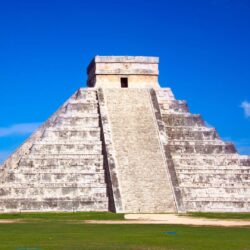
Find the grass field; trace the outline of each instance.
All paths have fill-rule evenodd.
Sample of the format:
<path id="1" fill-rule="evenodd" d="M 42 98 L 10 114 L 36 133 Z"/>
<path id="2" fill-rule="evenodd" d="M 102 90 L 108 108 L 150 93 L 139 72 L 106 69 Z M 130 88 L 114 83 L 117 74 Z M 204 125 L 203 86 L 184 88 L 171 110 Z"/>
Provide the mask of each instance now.
<path id="1" fill-rule="evenodd" d="M 250 250 L 250 228 L 231 228 L 209 227 L 176 226 L 168 225 L 104 225 L 84 224 L 83 219 L 122 219 L 123 215 L 107 213 L 83 213 L 65 214 L 44 213 L 40 214 L 1 215 L 1 219 L 19 218 L 21 217 L 25 220 L 21 223 L 5 224 L 0 224 L 0 249 L 12 249 L 16 250 L 37 249 L 41 250 L 46 249 L 56 250 L 71 249 L 123 249 L 144 250 L 157 249 L 180 250 L 204 250 L 208 249 L 221 250 Z"/>
<path id="2" fill-rule="evenodd" d="M 68 212 L 62 213 L 64 212 L 57 213 L 53 212 L 49 213 L 48 212 L 46 213 L 22 213 L 4 214 L 0 214 L 0 220 L 3 219 L 23 219 L 29 221 L 33 221 L 37 219 L 40 219 L 44 221 L 51 220 L 64 220 L 62 221 L 71 220 L 79 220 L 77 221 L 84 220 L 120 220 L 124 219 L 124 215 L 123 214 L 119 214 L 108 212 L 76 212 L 72 213 Z"/>

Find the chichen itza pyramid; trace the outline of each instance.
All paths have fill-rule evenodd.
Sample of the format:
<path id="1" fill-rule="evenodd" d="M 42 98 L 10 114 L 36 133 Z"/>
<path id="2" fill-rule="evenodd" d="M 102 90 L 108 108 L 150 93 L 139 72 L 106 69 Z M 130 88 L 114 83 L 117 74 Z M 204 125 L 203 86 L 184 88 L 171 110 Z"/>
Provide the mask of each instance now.
<path id="1" fill-rule="evenodd" d="M 200 115 L 190 113 L 185 101 L 176 100 L 170 88 L 160 88 L 158 81 L 158 57 L 102 56 L 96 56 L 88 67 L 88 87 L 79 89 L 18 149 L 5 161 L 0 171 L 0 212 L 39 211 L 109 211 L 131 213 L 156 213 L 197 211 L 250 212 L 250 156 L 239 156 L 233 144 L 221 140 L 215 129 L 207 127 Z"/>

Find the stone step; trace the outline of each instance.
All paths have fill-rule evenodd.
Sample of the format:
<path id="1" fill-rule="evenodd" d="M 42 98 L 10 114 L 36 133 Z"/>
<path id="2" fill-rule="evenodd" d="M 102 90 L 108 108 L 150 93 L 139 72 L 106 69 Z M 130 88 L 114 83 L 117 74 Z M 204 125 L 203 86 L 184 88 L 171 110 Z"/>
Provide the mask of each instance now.
<path id="1" fill-rule="evenodd" d="M 87 154 L 85 158 L 74 158 L 67 158 L 69 159 L 61 158 L 47 158 L 43 159 L 31 158 L 24 158 L 26 157 L 21 158 L 18 165 L 22 167 L 26 166 L 30 168 L 43 168 L 45 167 L 53 169 L 56 167 L 65 168 L 75 169 L 77 167 L 91 168 L 94 167 L 99 168 L 103 168 L 103 156 L 101 155 L 90 155 L 93 157 L 89 157 Z"/>
<path id="2" fill-rule="evenodd" d="M 201 154 L 199 155 L 182 153 L 180 154 L 172 154 L 172 157 L 175 162 L 178 166 L 183 166 L 184 167 L 188 165 L 193 166 L 222 166 L 236 166 L 234 165 L 241 166 L 250 166 L 250 157 L 246 156 L 241 156 L 235 153 L 236 154 L 216 154 L 216 158 L 214 155 L 205 154 Z"/>
<path id="3" fill-rule="evenodd" d="M 47 140 L 42 138 L 41 140 L 33 144 L 33 146 L 44 146 L 48 147 L 55 146 L 73 146 L 71 147 L 78 146 L 98 146 L 98 147 L 102 145 L 102 142 L 99 140 L 67 140 L 69 139 L 56 141 L 51 140 L 51 142 Z M 71 143 L 68 143 L 69 142 Z"/>
<path id="4" fill-rule="evenodd" d="M 178 174 L 250 174 L 250 167 L 241 168 L 237 166 L 233 167 L 229 167 L 227 168 L 219 166 L 211 166 L 203 167 L 195 166 L 197 167 L 190 166 L 192 167 L 187 167 L 183 168 L 182 166 L 179 166 L 175 168 L 175 169 Z"/>
<path id="5" fill-rule="evenodd" d="M 55 141 L 62 140 L 71 140 L 75 141 L 84 140 L 99 140 L 100 142 L 101 136 L 101 132 L 99 127 L 97 128 L 81 128 L 81 130 L 73 129 L 74 128 L 68 129 L 64 128 L 64 129 L 53 128 L 45 130 L 42 136 L 42 140 L 46 139 L 51 140 L 57 140 Z"/>
<path id="6" fill-rule="evenodd" d="M 106 188 L 106 183 L 96 183 L 98 182 L 92 183 L 80 183 L 70 182 L 66 183 L 52 182 L 35 182 L 25 183 L 11 182 L 10 181 L 3 183 L 4 182 L 0 182 L 0 189 L 11 188 L 27 188 L 25 189 L 34 188 L 77 188 L 86 188 L 90 189 L 97 188 Z"/>
<path id="7" fill-rule="evenodd" d="M 9 199 L 14 199 L 31 198 L 35 199 L 36 198 L 44 199 L 49 198 L 53 198 L 57 199 L 61 197 L 62 198 L 67 198 L 65 197 L 77 199 L 96 200 L 106 200 L 107 198 L 107 192 L 106 188 L 91 188 L 93 189 L 87 188 L 42 188 L 44 187 L 38 188 L 14 188 L 11 187 L 7 188 L 1 188 L 0 191 L 0 200 L 5 200 L 7 195 Z"/>
<path id="8" fill-rule="evenodd" d="M 198 126 L 194 127 L 188 126 L 180 126 L 176 127 L 170 126 L 165 126 L 166 132 L 182 132 L 186 133 L 197 132 L 209 132 L 216 131 L 216 129 L 214 128 L 207 127 L 203 126 L 199 126 L 198 128 Z"/>
<path id="9" fill-rule="evenodd" d="M 30 189 L 33 192 L 37 191 L 38 193 L 40 192 L 44 192 L 47 190 L 52 190 L 55 188 L 60 188 L 62 192 L 62 193 L 66 194 L 70 191 L 76 191 L 83 196 L 88 193 L 93 195 L 100 194 L 107 195 L 106 193 L 107 189 L 105 185 L 93 186 L 86 185 L 86 187 L 81 187 L 77 186 L 73 187 L 62 186 L 54 187 L 42 187 L 44 186 L 37 187 L 31 186 Z M 16 184 L 12 184 L 14 185 L 7 188 L 8 187 L 1 187 L 1 191 L 6 190 L 24 190 L 21 192 L 28 192 L 29 190 L 26 186 L 20 187 L 19 188 Z M 68 191 L 66 192 L 64 193 L 64 191 Z M 49 191 L 48 193 L 50 193 Z M 2 193 L 1 195 L 3 195 Z"/>
<path id="10" fill-rule="evenodd" d="M 159 102 L 159 105 L 162 113 L 169 113 L 173 112 L 180 113 L 185 113 L 189 112 L 188 106 L 186 101 L 174 100 L 167 100 Z"/>
<path id="11" fill-rule="evenodd" d="M 31 199 L 26 198 L 28 199 L 19 199 L 21 200 L 16 199 L 1 201 L 0 204 L 0 211 L 5 212 L 5 211 L 12 212 L 28 211 L 32 212 L 43 211 L 43 212 L 50 211 L 70 211 L 68 212 L 77 211 L 108 211 L 108 199 L 105 201 L 78 200 L 76 199 L 58 199 L 58 200 L 54 198 L 41 200 Z"/>
<path id="12" fill-rule="evenodd" d="M 201 117 L 201 115 L 186 113 L 188 114 L 162 114 L 162 118 L 166 126 L 178 127 L 179 126 L 190 126 L 194 127 L 199 126 L 205 126 L 205 124 Z"/>
<path id="13" fill-rule="evenodd" d="M 249 212 L 250 207 L 250 203 L 249 203 L 242 201 L 231 201 L 227 202 L 221 201 L 196 201 L 186 201 L 185 204 L 186 209 L 191 212 L 193 211 L 212 212 Z"/>
<path id="14" fill-rule="evenodd" d="M 98 111 L 98 107 L 97 103 L 68 103 L 65 107 L 64 112 L 67 113 L 74 111 L 80 112 L 83 113 L 96 113 L 97 115 Z"/>
<path id="15" fill-rule="evenodd" d="M 8 195 L 11 197 L 8 199 L 0 196 L 0 204 L 6 202 L 4 203 L 11 201 L 16 201 L 16 202 L 24 200 L 29 200 L 40 201 L 49 200 L 53 201 L 62 200 L 60 201 L 72 199 L 73 200 L 79 200 L 83 202 L 89 202 L 104 203 L 108 202 L 108 197 L 102 197 L 97 195 L 90 197 L 92 196 L 86 196 L 76 195 L 73 197 L 69 196 L 71 195 L 66 195 L 62 196 L 54 197 L 48 194 L 43 194 L 39 195 L 30 195 L 30 197 L 27 193 L 27 197 L 24 193 L 23 196 L 20 192 L 19 197 L 17 196 Z M 43 196 L 43 199 L 39 198 L 41 197 L 41 195 Z"/>
<path id="16" fill-rule="evenodd" d="M 91 89 L 81 88 L 80 88 L 75 95 L 75 100 L 97 100 L 97 91 L 92 89 L 91 91 Z"/>
<path id="17" fill-rule="evenodd" d="M 243 198 L 250 197 L 250 188 L 223 188 L 210 187 L 206 188 L 182 188 L 181 191 L 184 199 L 190 199 L 202 197 L 212 197 L 210 198 L 219 197 L 241 197 Z"/>
<path id="18" fill-rule="evenodd" d="M 1 188 L 0 191 L 0 198 L 5 199 L 7 194 L 9 198 L 13 198 L 16 196 L 17 199 L 22 198 L 26 195 L 30 198 L 35 198 L 35 196 L 43 195 L 43 198 L 47 197 L 51 197 L 51 196 L 56 198 L 63 197 L 71 195 L 74 196 L 71 198 L 84 198 L 93 199 L 97 197 L 103 198 L 107 198 L 107 192 L 106 187 L 92 188 L 83 188 L 73 187 L 75 188 L 69 187 L 70 188 L 64 187 L 55 188 L 41 187 L 19 188 L 11 187 Z"/>
<path id="19" fill-rule="evenodd" d="M 98 100 L 96 99 L 70 99 L 67 104 L 98 104 Z"/>
<path id="20" fill-rule="evenodd" d="M 42 138 L 42 139 L 39 144 L 47 145 L 51 145 L 56 139 L 57 143 L 56 145 L 60 144 L 67 145 L 83 145 L 87 144 L 87 145 L 91 144 L 96 145 L 102 144 L 100 140 L 97 138 L 91 138 L 93 139 L 87 138 L 83 138 L 82 140 L 78 139 L 76 140 L 72 137 L 73 138 L 69 137 L 68 139 L 62 139 L 64 138 L 55 139 L 51 138 L 47 137 L 49 138 Z"/>
<path id="21" fill-rule="evenodd" d="M 81 145 L 102 145 L 102 142 L 99 140 L 96 139 L 98 138 L 83 140 L 84 139 L 80 140 L 79 138 L 75 140 L 72 138 L 70 137 L 66 139 L 53 140 L 52 138 L 43 138 L 39 141 L 32 145 L 49 145 L 47 146 L 56 145 L 54 146 L 61 145 L 76 145 L 74 146 Z"/>
<path id="22" fill-rule="evenodd" d="M 49 146 L 47 147 L 54 146 L 62 146 L 60 145 L 67 146 L 98 146 L 102 145 L 102 142 L 99 140 L 86 140 L 78 142 L 79 141 L 75 141 L 69 144 L 65 143 L 68 141 L 66 139 L 65 142 L 61 141 L 56 141 L 49 143 L 43 139 L 33 144 L 33 146 Z"/>
<path id="23" fill-rule="evenodd" d="M 92 118 L 98 118 L 100 117 L 99 113 L 91 113 L 93 112 L 87 113 L 80 113 L 79 111 L 79 116 L 75 115 L 73 116 L 72 117 L 70 113 L 68 114 L 61 112 L 63 113 L 59 113 L 56 117 L 57 118 L 62 118 L 62 119 L 66 118 L 70 119 L 75 118 L 83 119 L 87 118 L 85 119 Z"/>
<path id="24" fill-rule="evenodd" d="M 72 166 L 67 167 L 65 166 L 63 167 L 59 165 L 57 166 L 50 166 L 42 167 L 36 166 L 38 167 L 33 167 L 23 166 L 20 168 L 15 169 L 15 173 L 18 174 L 33 174 L 31 173 L 38 174 L 57 174 L 55 175 L 62 174 L 66 174 L 70 175 L 75 174 L 86 174 L 92 175 L 99 174 L 104 175 L 105 173 L 103 166 Z"/>
<path id="25" fill-rule="evenodd" d="M 181 145 L 186 143 L 181 143 L 175 146 L 173 142 L 169 142 L 170 145 L 169 146 L 170 151 L 174 153 L 175 154 L 189 153 L 190 154 L 214 154 L 214 158 L 216 154 L 222 154 L 220 153 L 229 154 L 236 153 L 236 150 L 233 144 L 229 143 L 226 143 L 224 146 L 223 144 L 221 145 L 206 144 L 200 145 L 197 143 L 197 145 L 190 145 L 190 143 L 185 144 L 187 145 Z"/>
<path id="26" fill-rule="evenodd" d="M 241 196 L 228 197 L 224 196 L 220 195 L 222 196 L 214 197 L 192 197 L 184 198 L 183 201 L 186 202 L 231 202 L 229 203 L 238 202 L 244 202 L 250 203 L 250 198 L 245 196 L 239 197 Z"/>
<path id="27" fill-rule="evenodd" d="M 96 100 L 86 100 L 82 99 L 80 100 L 74 99 L 70 99 L 67 103 L 66 105 L 71 105 L 76 106 L 83 105 L 81 106 L 90 105 L 97 105 L 98 107 L 98 101 Z"/>
<path id="28" fill-rule="evenodd" d="M 180 188 L 195 188 L 193 189 L 200 188 L 206 188 L 204 189 L 211 188 L 219 188 L 232 189 L 236 189 L 234 188 L 240 189 L 249 188 L 249 182 L 244 182 L 238 183 L 228 182 L 210 183 L 192 182 L 194 183 L 181 182 L 183 183 L 179 183 Z"/>
<path id="29" fill-rule="evenodd" d="M 160 103 L 163 99 L 164 101 L 167 100 L 175 100 L 175 98 L 171 89 L 169 88 L 163 88 L 156 90 L 157 98 Z"/>
<path id="30" fill-rule="evenodd" d="M 81 117 L 65 117 L 61 115 L 56 118 L 55 122 L 55 126 L 61 127 L 68 126 L 66 127 L 70 127 L 74 126 L 87 128 L 92 127 L 99 127 L 99 115 L 97 114 L 95 114 L 91 116 Z"/>
<path id="31" fill-rule="evenodd" d="M 46 127 L 46 131 L 69 131 L 90 132 L 100 132 L 100 128 L 99 126 L 97 127 L 92 127 L 76 126 L 66 126 L 66 125 L 62 127 L 60 126 L 55 126 L 47 128 Z"/>
<path id="32" fill-rule="evenodd" d="M 220 174 L 216 173 L 196 173 L 192 172 L 194 173 L 178 173 L 178 178 L 182 184 L 183 183 L 187 184 L 190 183 L 204 183 L 211 184 L 216 183 L 216 184 L 232 182 L 235 184 L 245 182 L 249 182 L 250 185 L 250 174 L 241 174 L 231 173 L 233 174 L 228 173 L 224 173 Z"/>
<path id="33" fill-rule="evenodd" d="M 65 113 L 63 113 L 64 111 L 57 116 L 58 117 L 71 119 L 75 117 L 78 118 L 92 118 L 99 117 L 99 114 L 96 112 L 84 112 L 76 111 L 72 111 Z"/>
<path id="34" fill-rule="evenodd" d="M 92 111 L 87 112 L 86 110 L 84 111 L 85 110 L 81 111 L 74 110 L 66 111 L 65 109 L 61 111 L 63 112 L 59 114 L 61 115 L 59 116 L 71 118 L 74 117 L 84 117 L 82 118 L 89 117 L 91 115 L 97 115 L 99 114 L 95 111 L 92 112 Z"/>
<path id="35" fill-rule="evenodd" d="M 26 158 L 32 160 L 44 160 L 48 161 L 52 160 L 76 160 L 80 159 L 87 160 L 98 160 L 98 161 L 103 159 L 103 155 L 101 154 L 80 154 L 71 153 L 67 154 L 36 154 L 24 155 L 23 158 Z"/>
<path id="36" fill-rule="evenodd" d="M 196 140 L 194 141 L 200 140 L 204 141 L 209 140 L 218 140 L 219 138 L 219 137 L 215 129 L 210 129 L 209 131 L 205 131 L 189 130 L 179 130 L 181 129 L 174 130 L 174 128 L 166 128 L 167 135 L 169 140 L 182 140 L 187 141 Z"/>
<path id="37" fill-rule="evenodd" d="M 86 184 L 93 183 L 105 183 L 105 177 L 103 173 L 96 173 L 92 174 L 86 173 L 80 174 L 82 173 L 70 173 L 72 174 L 66 173 L 67 174 L 59 173 L 29 173 L 27 174 L 13 172 L 6 176 L 5 180 L 8 181 L 21 183 L 32 182 L 37 182 L 41 183 L 44 182 L 61 183 L 66 182 L 68 183 L 73 182 Z M 1 181 L 4 181 L 3 177 Z"/>
<path id="38" fill-rule="evenodd" d="M 39 143 L 33 144 L 32 148 L 30 150 L 31 153 L 34 154 L 66 154 L 72 153 L 77 154 L 102 154 L 102 147 L 101 142 L 99 143 L 90 143 L 88 144 L 85 142 L 81 144 L 45 144 Z"/>
<path id="39" fill-rule="evenodd" d="M 65 155 L 70 159 L 70 156 L 75 156 L 75 157 L 79 156 L 79 157 L 83 155 L 97 155 L 101 154 L 101 150 L 95 150 L 97 151 L 91 150 L 85 150 L 81 148 L 79 148 L 76 150 L 72 148 L 73 149 L 71 151 L 67 150 L 63 150 L 58 151 L 58 150 L 54 152 L 49 152 L 49 150 L 45 152 L 32 152 L 32 157 L 35 158 L 35 157 L 41 159 L 50 159 L 54 157 L 59 157 Z M 50 156 L 47 156 L 47 154 L 50 154 Z"/>
<path id="40" fill-rule="evenodd" d="M 168 141 L 168 145 L 186 146 L 204 146 L 208 145 L 213 146 L 221 146 L 234 145 L 230 142 L 225 142 L 219 139 L 211 140 L 191 140 L 185 139 L 179 140 L 175 139 L 177 140 L 170 140 Z"/>

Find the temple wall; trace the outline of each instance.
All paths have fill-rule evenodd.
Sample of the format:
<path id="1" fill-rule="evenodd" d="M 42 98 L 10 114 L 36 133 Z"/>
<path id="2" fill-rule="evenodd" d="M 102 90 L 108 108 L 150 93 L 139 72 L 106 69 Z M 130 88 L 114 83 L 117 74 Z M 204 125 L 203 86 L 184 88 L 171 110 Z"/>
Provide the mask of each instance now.
<path id="1" fill-rule="evenodd" d="M 159 84 L 158 83 L 158 76 L 146 75 L 97 75 L 95 81 L 96 81 L 95 86 L 97 88 L 121 88 L 121 84 L 120 82 L 122 77 L 126 77 L 128 80 L 128 88 L 152 88 L 152 87 L 156 88 L 160 88 Z"/>
<path id="2" fill-rule="evenodd" d="M 88 68 L 88 87 L 105 88 L 121 88 L 121 78 L 128 78 L 128 88 L 159 88 L 158 80 L 158 76 L 159 72 L 158 67 L 159 58 L 155 57 L 133 57 L 129 56 L 125 57 L 114 57 L 116 56 L 104 57 L 96 56 L 91 63 Z"/>

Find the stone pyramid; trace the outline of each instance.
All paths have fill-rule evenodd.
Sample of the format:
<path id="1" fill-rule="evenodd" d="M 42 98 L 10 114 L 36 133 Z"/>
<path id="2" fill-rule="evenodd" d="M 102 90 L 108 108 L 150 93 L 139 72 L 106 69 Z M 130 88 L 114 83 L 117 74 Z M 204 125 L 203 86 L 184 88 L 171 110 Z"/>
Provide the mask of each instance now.
<path id="1" fill-rule="evenodd" d="M 233 144 L 222 141 L 214 128 L 207 127 L 200 115 L 191 114 L 185 101 L 176 100 L 170 88 L 161 88 L 158 83 L 158 58 L 150 57 L 96 56 L 88 67 L 88 88 L 81 88 L 75 93 L 18 149 L 6 160 L 0 170 L 0 212 L 59 211 L 105 211 L 143 213 L 184 212 L 195 211 L 250 212 L 250 156 L 239 156 Z"/>

